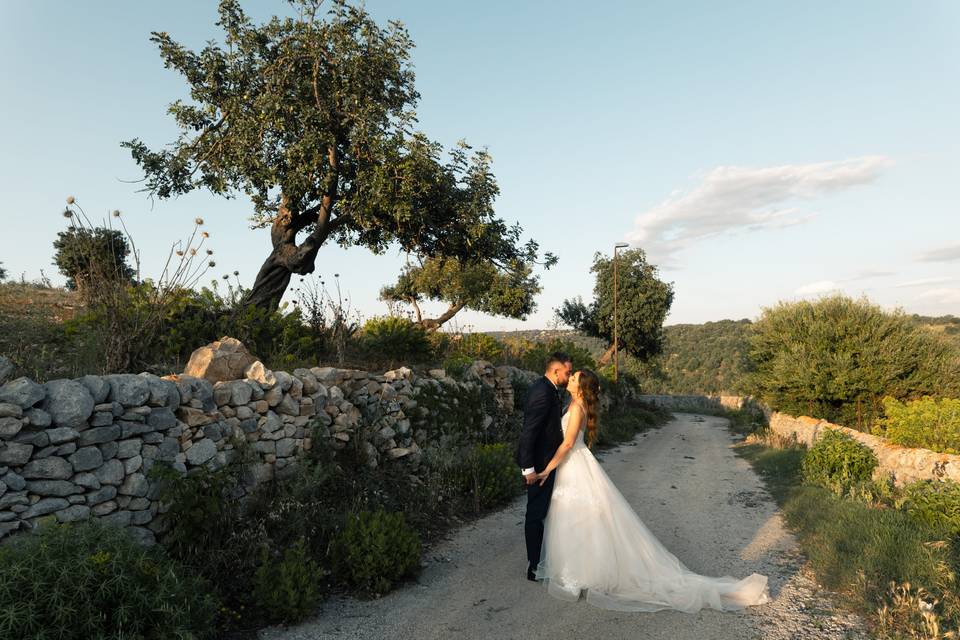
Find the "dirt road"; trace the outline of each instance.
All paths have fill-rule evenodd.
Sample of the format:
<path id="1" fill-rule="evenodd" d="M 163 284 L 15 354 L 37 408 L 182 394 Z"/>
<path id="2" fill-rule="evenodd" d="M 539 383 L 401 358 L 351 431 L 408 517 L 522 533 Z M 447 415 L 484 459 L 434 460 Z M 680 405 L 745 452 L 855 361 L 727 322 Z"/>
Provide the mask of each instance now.
<path id="1" fill-rule="evenodd" d="M 744 576 L 754 571 L 768 575 L 773 602 L 733 614 L 707 610 L 692 615 L 678 612 L 628 613 L 599 610 L 583 602 L 569 603 L 550 598 L 541 585 L 525 580 L 523 533 L 524 498 L 497 513 L 462 528 L 428 552 L 420 579 L 376 601 L 336 599 L 324 603 L 314 618 L 292 629 L 272 628 L 260 632 L 263 640 L 311 640 L 323 638 L 448 640 L 498 638 L 532 640 L 555 638 L 742 640 L 749 638 L 777 640 L 863 638 L 858 620 L 836 611 L 829 594 L 820 591 L 808 572 L 802 569 L 794 538 L 785 530 L 776 506 L 746 462 L 735 456 L 731 446 L 734 442 L 722 418 L 678 413 L 671 423 L 637 437 L 632 443 L 601 453 L 604 468 L 655 535 L 691 569 L 702 574 Z"/>

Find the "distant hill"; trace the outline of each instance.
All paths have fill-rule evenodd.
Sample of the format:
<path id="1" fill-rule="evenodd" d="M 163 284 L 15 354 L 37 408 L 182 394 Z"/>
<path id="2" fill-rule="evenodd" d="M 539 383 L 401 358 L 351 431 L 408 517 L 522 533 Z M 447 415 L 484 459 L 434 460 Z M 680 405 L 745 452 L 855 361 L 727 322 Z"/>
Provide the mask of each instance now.
<path id="1" fill-rule="evenodd" d="M 665 338 L 664 353 L 652 363 L 640 365 L 628 358 L 621 361 L 621 366 L 639 377 L 643 391 L 650 393 L 687 393 L 698 394 L 739 393 L 743 377 L 749 370 L 749 335 L 753 323 L 750 319 L 713 321 L 700 324 L 677 324 L 664 326 Z M 602 340 L 584 336 L 569 330 L 529 330 L 509 332 L 488 332 L 501 340 L 512 337 L 544 342 L 553 338 L 571 341 L 588 349 L 596 358 L 602 354 L 607 346 Z M 960 317 L 951 315 L 932 317 L 913 314 L 913 319 L 930 330 L 942 334 L 960 348 Z"/>

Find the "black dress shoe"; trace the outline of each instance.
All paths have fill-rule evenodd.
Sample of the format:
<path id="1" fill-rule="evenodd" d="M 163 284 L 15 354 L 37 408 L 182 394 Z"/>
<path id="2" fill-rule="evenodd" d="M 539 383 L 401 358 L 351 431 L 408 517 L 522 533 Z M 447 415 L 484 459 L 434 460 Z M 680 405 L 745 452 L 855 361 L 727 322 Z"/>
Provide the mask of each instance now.
<path id="1" fill-rule="evenodd" d="M 527 579 L 530 581 L 537 582 L 538 580 L 533 570 L 529 568 L 528 567 L 527 575 Z"/>

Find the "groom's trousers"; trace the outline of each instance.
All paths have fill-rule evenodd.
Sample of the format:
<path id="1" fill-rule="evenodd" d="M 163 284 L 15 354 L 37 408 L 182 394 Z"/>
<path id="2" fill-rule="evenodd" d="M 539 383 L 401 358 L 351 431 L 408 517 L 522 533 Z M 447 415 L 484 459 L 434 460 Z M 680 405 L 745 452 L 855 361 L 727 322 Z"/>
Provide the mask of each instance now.
<path id="1" fill-rule="evenodd" d="M 525 538 L 527 550 L 528 561 L 532 569 L 536 569 L 539 562 L 544 534 L 544 520 L 548 512 L 556 474 L 555 470 L 541 487 L 538 482 L 527 486 L 528 497 L 525 521 Z"/>

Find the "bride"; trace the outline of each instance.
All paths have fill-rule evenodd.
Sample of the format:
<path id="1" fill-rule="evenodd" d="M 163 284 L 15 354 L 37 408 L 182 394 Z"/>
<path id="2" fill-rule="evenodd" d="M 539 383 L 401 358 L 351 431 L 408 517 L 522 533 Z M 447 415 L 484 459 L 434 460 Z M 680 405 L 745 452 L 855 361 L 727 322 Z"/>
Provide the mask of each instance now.
<path id="1" fill-rule="evenodd" d="M 590 446 L 596 440 L 599 381 L 594 373 L 585 369 L 572 374 L 567 388 L 573 399 L 561 422 L 564 440 L 550 462 L 536 477 L 542 485 L 556 469 L 555 483 L 544 526 L 544 539 L 535 576 L 546 584 L 551 595 L 565 600 L 577 600 L 584 591 L 587 602 L 602 608 L 625 611 L 654 611 L 666 609 L 694 612 L 706 607 L 722 610 L 734 610 L 768 602 L 767 577 L 754 573 L 740 580 L 729 576 L 715 577 L 702 576 L 689 570 L 663 546 L 643 523 L 608 477 L 584 441 L 584 431 Z"/>

